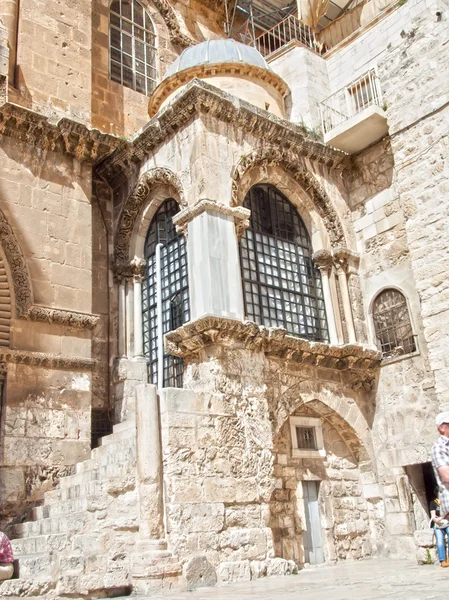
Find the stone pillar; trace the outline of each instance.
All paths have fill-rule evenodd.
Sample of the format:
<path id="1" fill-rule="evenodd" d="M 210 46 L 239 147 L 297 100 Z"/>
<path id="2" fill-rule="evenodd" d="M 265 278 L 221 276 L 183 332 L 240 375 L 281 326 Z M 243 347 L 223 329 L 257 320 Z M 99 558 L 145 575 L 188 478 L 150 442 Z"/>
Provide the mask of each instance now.
<path id="1" fill-rule="evenodd" d="M 133 281 L 131 276 L 129 276 L 126 281 L 126 356 L 130 358 L 134 357 L 134 342 L 133 344 L 134 336 L 134 286 Z"/>
<path id="2" fill-rule="evenodd" d="M 330 344 L 338 344 L 339 340 L 336 327 L 335 308 L 333 304 L 329 278 L 332 267 L 332 256 L 330 252 L 326 250 L 320 250 L 314 253 L 313 257 L 314 263 L 320 268 L 324 301 L 329 331 Z"/>
<path id="3" fill-rule="evenodd" d="M 142 281 L 145 271 L 145 261 L 136 260 L 133 264 L 133 302 L 134 308 L 133 312 L 134 332 L 134 350 L 133 354 L 135 358 L 144 359 L 143 346 L 143 331 L 142 308 Z"/>
<path id="4" fill-rule="evenodd" d="M 355 332 L 354 323 L 350 299 L 348 287 L 347 275 L 348 261 L 349 257 L 354 253 L 345 248 L 341 248 L 334 251 L 334 262 L 339 282 L 345 319 L 347 329 L 348 333 L 349 343 L 357 343 Z"/>
<path id="5" fill-rule="evenodd" d="M 143 384 L 136 387 L 136 460 L 140 523 L 139 532 L 141 540 L 141 547 L 147 551 L 157 551 L 166 549 L 163 502 L 162 455 L 160 427 L 159 404 L 156 386 L 149 384 Z"/>
<path id="6" fill-rule="evenodd" d="M 126 284 L 125 280 L 120 280 L 118 287 L 118 357 L 127 357 L 126 344 Z"/>
<path id="7" fill-rule="evenodd" d="M 16 63 L 17 51 L 16 44 L 17 38 L 18 16 L 18 0 L 1 0 L 0 5 L 0 28 L 2 22 L 6 33 L 7 46 L 9 50 L 9 61 L 7 72 L 10 83 L 14 84 L 14 71 Z"/>
<path id="8" fill-rule="evenodd" d="M 190 288 L 190 300 L 191 320 L 193 321 L 207 315 L 226 317 L 240 320 L 244 319 L 244 309 L 238 243 L 238 234 L 244 232 L 244 227 L 248 225 L 249 211 L 243 207 L 233 208 L 204 198 L 192 207 L 184 210 L 175 217 L 174 222 L 181 232 L 188 235 L 188 255 L 189 281 L 193 284 Z"/>

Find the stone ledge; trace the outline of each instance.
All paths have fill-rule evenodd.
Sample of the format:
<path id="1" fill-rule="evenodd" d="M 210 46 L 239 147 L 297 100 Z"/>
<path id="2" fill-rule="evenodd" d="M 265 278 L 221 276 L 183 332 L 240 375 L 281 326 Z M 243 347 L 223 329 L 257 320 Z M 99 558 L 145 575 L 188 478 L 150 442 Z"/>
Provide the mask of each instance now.
<path id="1" fill-rule="evenodd" d="M 6 349 L 0 349 L 0 363 L 10 363 L 21 364 L 58 369 L 71 369 L 83 371 L 92 371 L 96 369 L 97 361 L 93 359 L 72 357 L 24 350 Z"/>
<path id="2" fill-rule="evenodd" d="M 319 367 L 329 368 L 349 372 L 353 375 L 357 372 L 365 375 L 360 386 L 367 390 L 365 383 L 371 379 L 370 388 L 375 377 L 375 372 L 380 364 L 381 356 L 379 352 L 354 344 L 335 346 L 324 343 L 310 341 L 289 335 L 285 329 L 279 328 L 268 328 L 249 321 L 244 322 L 227 318 L 211 316 L 206 316 L 183 326 L 165 335 L 165 348 L 169 354 L 181 357 L 185 357 L 196 354 L 208 346 L 218 345 L 243 347 L 248 350 L 263 352 L 272 357 Z"/>
<path id="3" fill-rule="evenodd" d="M 63 153 L 73 157 L 82 162 L 94 163 L 110 154 L 120 146 L 124 144 L 122 140 L 109 134 L 105 134 L 95 129 L 90 129 L 83 124 L 64 117 L 55 124 L 50 122 L 48 118 L 35 112 L 12 103 L 7 102 L 0 107 L 0 134 L 19 140 L 33 147 L 37 147 L 46 150 Z"/>
<path id="4" fill-rule="evenodd" d="M 173 219 L 173 223 L 175 224 L 177 231 L 186 236 L 188 223 L 201 214 L 207 211 L 230 216 L 234 218 L 237 234 L 239 238 L 243 235 L 245 229 L 249 226 L 250 210 L 243 207 L 231 207 L 221 203 L 208 199 L 201 199 L 195 204 L 180 211 Z"/>
<path id="5" fill-rule="evenodd" d="M 170 136 L 187 124 L 196 115 L 208 115 L 222 122 L 229 123 L 253 135 L 265 144 L 282 147 L 284 151 L 293 150 L 296 154 L 329 167 L 343 170 L 348 167 L 348 156 L 342 152 L 328 147 L 321 143 L 306 138 L 300 127 L 288 121 L 270 114 L 203 81 L 194 79 L 163 109 L 151 119 L 141 133 L 131 142 L 122 145 L 98 167 L 97 171 L 112 187 L 116 187 L 128 179 L 134 171 L 137 163 L 143 160 Z"/>
<path id="6" fill-rule="evenodd" d="M 19 318 L 32 321 L 60 325 L 68 327 L 93 330 L 99 321 L 99 316 L 90 314 L 51 308 L 41 306 L 33 305 L 27 312 L 19 316 Z"/>

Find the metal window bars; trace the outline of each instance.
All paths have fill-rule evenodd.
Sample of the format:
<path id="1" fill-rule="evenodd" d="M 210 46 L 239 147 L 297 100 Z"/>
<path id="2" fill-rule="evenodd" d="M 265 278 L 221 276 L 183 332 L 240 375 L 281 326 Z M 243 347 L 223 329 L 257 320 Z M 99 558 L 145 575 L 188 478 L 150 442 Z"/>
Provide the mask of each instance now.
<path id="1" fill-rule="evenodd" d="M 142 303 L 144 346 L 144 353 L 147 358 L 150 369 L 150 381 L 158 385 L 158 344 L 159 338 L 158 321 L 162 323 L 162 329 L 163 335 L 187 322 L 190 318 L 186 241 L 184 237 L 178 234 L 172 220 L 173 216 L 179 211 L 178 205 L 174 199 L 168 199 L 160 207 L 154 217 L 149 228 L 145 244 L 146 275 L 142 288 Z M 163 353 L 163 381 L 160 387 L 182 387 L 183 363 L 181 358 L 171 356 Z M 160 243 L 161 295 L 162 315 L 158 320 L 156 247 Z"/>
<path id="2" fill-rule="evenodd" d="M 328 341 L 329 338 L 321 282 L 321 274 L 312 261 L 312 249 L 308 233 L 297 211 L 284 195 L 271 185 L 253 186 L 247 196 L 243 205 L 251 210 L 250 226 L 246 231 L 240 243 L 240 252 L 245 308 L 247 318 L 261 325 L 284 328 L 292 335 L 316 341 Z"/>
<path id="3" fill-rule="evenodd" d="M 109 24 L 110 79 L 143 94 L 150 96 L 157 84 L 156 57 L 156 39 L 153 25 L 147 12 L 137 0 L 113 0 L 110 7 Z"/>
<path id="4" fill-rule="evenodd" d="M 298 449 L 307 450 L 317 450 L 317 445 L 316 438 L 315 427 L 305 427 L 297 426 L 296 429 L 297 445 Z"/>
<path id="5" fill-rule="evenodd" d="M 373 105 L 381 106 L 382 98 L 379 80 L 375 69 L 371 69 L 352 82 L 348 85 L 342 88 L 327 98 L 320 103 L 321 119 L 323 132 L 326 134 L 339 125 L 362 111 L 366 108 Z"/>
<path id="6" fill-rule="evenodd" d="M 413 332 L 406 300 L 402 293 L 394 289 L 389 289 L 380 293 L 373 305 L 373 317 L 377 344 L 384 358 L 404 355 L 412 353 L 416 351 L 416 344 Z"/>
<path id="7" fill-rule="evenodd" d="M 296 41 L 305 46 L 319 53 L 320 46 L 315 39 L 313 31 L 307 26 L 301 23 L 295 16 L 291 15 L 277 24 L 269 30 L 255 38 L 255 46 L 260 53 L 264 56 L 268 56 L 285 45 L 292 41 Z"/>

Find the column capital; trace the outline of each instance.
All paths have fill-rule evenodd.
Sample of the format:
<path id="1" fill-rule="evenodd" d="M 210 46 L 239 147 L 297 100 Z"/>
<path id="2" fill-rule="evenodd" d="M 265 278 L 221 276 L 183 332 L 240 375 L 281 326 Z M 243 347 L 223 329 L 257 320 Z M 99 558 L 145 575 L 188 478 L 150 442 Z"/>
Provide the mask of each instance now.
<path id="1" fill-rule="evenodd" d="M 331 252 L 325 249 L 321 249 L 314 252 L 312 258 L 314 263 L 321 271 L 328 272 L 332 266 L 333 262 Z"/>
<path id="2" fill-rule="evenodd" d="M 357 272 L 360 260 L 359 254 L 345 247 L 339 247 L 334 249 L 332 254 L 334 261 L 334 265 L 337 271 L 343 271 L 348 274 Z"/>
<path id="3" fill-rule="evenodd" d="M 131 262 L 130 265 L 132 276 L 134 281 L 138 281 L 141 282 L 145 275 L 146 260 L 135 257 Z"/>
<path id="4" fill-rule="evenodd" d="M 200 199 L 197 203 L 182 210 L 172 219 L 179 234 L 187 236 L 188 223 L 204 212 L 213 212 L 224 215 L 232 216 L 234 219 L 237 237 L 240 239 L 249 225 L 250 210 L 241 206 L 237 207 L 232 207 L 215 201 L 210 199 Z"/>

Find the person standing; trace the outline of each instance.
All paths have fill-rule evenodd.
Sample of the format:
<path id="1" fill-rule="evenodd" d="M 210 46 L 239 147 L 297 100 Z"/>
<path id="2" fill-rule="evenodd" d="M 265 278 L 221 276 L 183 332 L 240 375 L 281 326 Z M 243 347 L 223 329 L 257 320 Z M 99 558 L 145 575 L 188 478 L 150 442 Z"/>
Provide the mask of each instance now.
<path id="1" fill-rule="evenodd" d="M 433 446 L 431 451 L 432 463 L 439 490 L 440 518 L 449 521 L 449 411 L 445 411 L 438 414 L 436 418 L 436 425 L 440 434 L 436 442 Z M 449 566 L 449 564 L 443 564 L 443 566 Z"/>
<path id="2" fill-rule="evenodd" d="M 447 556 L 446 535 L 449 541 L 449 521 L 441 517 L 440 510 L 440 502 L 438 496 L 439 490 L 437 487 L 434 492 L 435 499 L 430 502 L 430 511 L 432 526 L 435 535 L 439 560 L 442 567 L 449 567 L 449 562 Z"/>
<path id="3" fill-rule="evenodd" d="M 0 532 L 0 582 L 12 578 L 14 570 L 14 566 L 13 564 L 14 560 L 12 548 L 10 541 L 6 535 L 2 532 Z"/>

